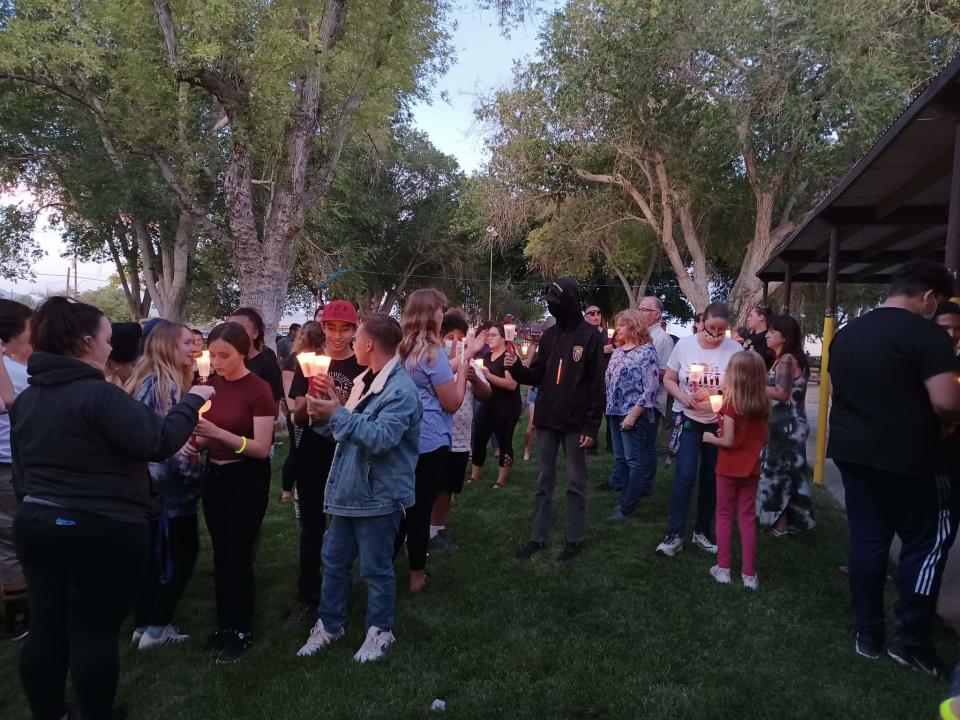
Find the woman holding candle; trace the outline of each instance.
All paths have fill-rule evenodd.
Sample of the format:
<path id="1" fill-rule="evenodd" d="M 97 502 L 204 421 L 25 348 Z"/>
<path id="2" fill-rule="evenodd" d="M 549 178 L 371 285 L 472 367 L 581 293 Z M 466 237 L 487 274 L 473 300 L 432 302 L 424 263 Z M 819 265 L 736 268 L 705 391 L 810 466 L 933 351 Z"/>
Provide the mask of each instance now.
<path id="1" fill-rule="evenodd" d="M 771 403 L 765 391 L 765 364 L 759 353 L 742 351 L 733 355 L 726 370 L 724 396 L 712 395 L 710 399 L 713 405 L 720 405 L 720 433 L 703 433 L 703 442 L 719 448 L 716 470 L 716 491 L 717 563 L 710 568 L 710 574 L 719 584 L 731 583 L 730 556 L 733 520 L 736 514 L 741 540 L 741 577 L 744 588 L 756 590 L 759 586 L 755 565 L 756 531 L 756 500 L 760 469 L 760 455 L 767 438 L 767 421 Z"/>
<path id="2" fill-rule="evenodd" d="M 815 526 L 811 477 L 806 455 L 806 443 L 809 432 L 805 408 L 805 399 L 809 374 L 808 362 L 803 352 L 803 337 L 799 324 L 791 316 L 780 316 L 770 320 L 766 334 L 766 346 L 775 359 L 767 378 L 767 393 L 774 402 L 769 419 L 769 435 L 757 499 L 757 510 L 761 527 L 769 527 L 772 535 L 779 537 L 811 529 Z"/>
<path id="3" fill-rule="evenodd" d="M 420 440 L 420 453 L 416 469 L 415 488 L 416 501 L 414 507 L 409 509 L 401 524 L 397 539 L 397 551 L 406 540 L 410 567 L 409 585 L 412 592 L 418 592 L 426 586 L 425 568 L 432 506 L 445 476 L 447 455 L 452 441 L 452 416 L 463 404 L 468 376 L 466 371 L 455 373 L 439 339 L 446 300 L 444 293 L 432 288 L 416 290 L 408 298 L 401 319 L 403 338 L 399 347 L 401 361 L 417 388 L 423 409 Z M 469 363 L 485 344 L 485 332 L 465 341 L 463 364 Z"/>
<path id="4" fill-rule="evenodd" d="M 35 350 L 28 363 L 30 383 L 11 410 L 14 470 L 24 500 L 18 508 L 15 524 L 17 547 L 29 588 L 31 630 L 20 656 L 20 673 L 34 718 L 64 718 L 65 676 L 70 671 L 81 717 L 110 718 L 119 674 L 118 634 L 140 584 L 150 548 L 149 520 L 154 511 L 146 461 L 161 461 L 181 449 L 195 427 L 200 406 L 214 394 L 212 387 L 194 387 L 163 418 L 104 379 L 103 371 L 110 353 L 111 325 L 97 308 L 60 297 L 49 298 L 33 316 L 31 338 Z"/>
<path id="5" fill-rule="evenodd" d="M 716 414 L 712 409 L 708 397 L 722 388 L 727 367 L 731 357 L 742 349 L 740 345 L 726 337 L 730 312 L 725 304 L 714 303 L 707 306 L 702 317 L 702 329 L 694 335 L 681 338 L 672 351 L 663 379 L 665 387 L 674 399 L 674 411 L 682 414 L 676 458 L 676 473 L 671 492 L 669 529 L 666 536 L 657 548 L 657 554 L 672 557 L 682 550 L 690 501 L 694 486 L 699 482 L 696 522 L 692 542 L 706 553 L 717 553 L 712 531 L 716 500 L 715 466 L 717 457 L 716 447 L 702 443 L 703 433 L 717 431 Z"/>
<path id="6" fill-rule="evenodd" d="M 216 392 L 216 399 L 197 425 L 197 450 L 207 450 L 207 463 L 201 486 L 204 516 L 212 542 L 218 630 L 210 636 L 209 645 L 218 652 L 217 664 L 237 661 L 251 646 L 254 597 L 253 549 L 267 507 L 270 476 L 269 456 L 276 405 L 269 385 L 245 365 L 251 343 L 248 334 L 238 323 L 227 322 L 214 328 L 208 338 L 212 366 L 216 373 L 208 383 Z"/>
<path id="7" fill-rule="evenodd" d="M 614 461 L 609 486 L 621 488 L 620 504 L 608 519 L 617 521 L 633 518 L 639 501 L 646 468 L 656 462 L 654 445 L 649 434 L 656 434 L 656 415 L 659 386 L 659 367 L 657 355 L 649 330 L 639 310 L 626 310 L 616 317 L 615 341 L 617 346 L 610 359 L 606 372 L 606 416 L 608 426 L 611 430 Z"/>
<path id="8" fill-rule="evenodd" d="M 511 344 L 507 343 L 505 328 L 501 325 L 492 325 L 487 332 L 487 343 L 491 351 L 490 359 L 481 367 L 481 372 L 492 388 L 490 397 L 482 403 L 476 417 L 473 440 L 471 481 L 478 481 L 485 461 L 487 444 L 491 436 L 495 436 L 500 450 L 498 476 L 494 488 L 501 488 L 506 485 L 513 463 L 513 435 L 522 410 L 522 402 L 518 383 L 506 373 L 504 362 L 507 355 L 515 352 Z"/>
<path id="9" fill-rule="evenodd" d="M 134 604 L 135 629 L 131 643 L 140 649 L 183 642 L 189 638 L 171 623 L 177 605 L 192 574 L 199 549 L 197 513 L 202 467 L 184 452 L 177 452 L 165 460 L 147 464 L 160 514 L 150 522 L 152 547 L 146 576 Z M 185 326 L 161 320 L 148 336 L 125 390 L 159 416 L 164 418 L 189 389 L 193 380 L 194 334 Z"/>

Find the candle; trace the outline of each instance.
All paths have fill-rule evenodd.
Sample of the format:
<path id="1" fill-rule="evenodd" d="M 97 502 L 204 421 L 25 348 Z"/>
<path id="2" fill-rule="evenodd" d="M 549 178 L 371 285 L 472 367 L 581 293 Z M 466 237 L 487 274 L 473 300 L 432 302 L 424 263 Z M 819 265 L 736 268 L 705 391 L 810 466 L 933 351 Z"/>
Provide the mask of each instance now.
<path id="1" fill-rule="evenodd" d="M 608 340 L 612 340 L 616 331 L 612 328 L 609 328 L 607 331 Z"/>
<path id="2" fill-rule="evenodd" d="M 316 355 L 313 359 L 313 363 L 315 370 L 315 375 L 327 375 L 331 361 L 331 357 L 324 355 Z"/>
<path id="3" fill-rule="evenodd" d="M 525 343 L 524 342 L 521 346 L 521 352 L 525 357 L 528 353 L 529 349 L 529 344 Z"/>
<path id="4" fill-rule="evenodd" d="M 207 412 L 212 406 L 212 400 L 206 400 L 199 410 L 199 416 L 202 418 L 205 412 Z"/>
<path id="5" fill-rule="evenodd" d="M 315 353 L 311 352 L 302 352 L 297 355 L 297 359 L 303 374 L 307 378 L 311 377 L 315 374 L 314 372 L 313 361 L 315 357 Z"/>
<path id="6" fill-rule="evenodd" d="M 690 364 L 688 371 L 688 379 L 692 384 L 697 385 L 700 383 L 706 370 L 706 366 L 699 364 Z"/>
<path id="7" fill-rule="evenodd" d="M 208 350 L 204 350 L 196 360 L 198 373 L 202 382 L 206 382 L 209 376 L 210 370 L 211 362 Z"/>
<path id="8" fill-rule="evenodd" d="M 723 396 L 718 394 L 714 395 L 710 395 L 709 400 L 711 407 L 714 413 L 719 413 L 722 407 L 723 403 Z"/>
<path id="9" fill-rule="evenodd" d="M 725 332 L 726 339 L 727 338 L 731 338 L 732 336 L 732 331 L 729 329 L 728 328 Z"/>
<path id="10" fill-rule="evenodd" d="M 505 338 L 509 342 L 513 341 L 516 336 L 516 325 L 512 323 L 504 324 Z"/>
<path id="11" fill-rule="evenodd" d="M 482 371 L 484 368 L 484 363 L 483 359 L 479 358 L 478 357 L 475 361 L 476 366 L 479 371 Z"/>

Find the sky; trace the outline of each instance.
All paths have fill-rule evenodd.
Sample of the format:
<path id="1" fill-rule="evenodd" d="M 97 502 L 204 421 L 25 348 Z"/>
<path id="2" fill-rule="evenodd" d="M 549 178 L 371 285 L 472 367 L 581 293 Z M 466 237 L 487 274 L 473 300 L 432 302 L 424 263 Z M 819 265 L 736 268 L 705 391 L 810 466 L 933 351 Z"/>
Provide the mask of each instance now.
<path id="1" fill-rule="evenodd" d="M 425 132 L 438 149 L 455 157 L 467 174 L 479 169 L 486 158 L 481 133 L 473 114 L 478 98 L 508 83 L 514 61 L 534 56 L 537 45 L 537 34 L 542 18 L 534 18 L 513 29 L 509 38 L 502 37 L 495 12 L 478 10 L 470 0 L 460 0 L 461 7 L 452 14 L 457 27 L 452 36 L 456 59 L 450 71 L 437 82 L 432 103 L 421 103 L 413 108 L 414 124 Z M 35 230 L 35 238 L 47 254 L 34 267 L 36 278 L 34 282 L 0 280 L 0 296 L 9 297 L 11 293 L 44 294 L 65 290 L 67 269 L 73 262 L 61 256 L 65 249 L 58 233 L 48 227 L 48 214 L 41 214 Z M 80 263 L 77 270 L 79 291 L 94 289 L 105 284 L 116 271 L 112 263 Z M 0 196 L 3 204 L 26 202 L 30 199 L 25 192 Z M 551 7 L 554 2 L 544 2 L 542 6 Z M 442 92 L 448 100 L 441 99 Z"/>

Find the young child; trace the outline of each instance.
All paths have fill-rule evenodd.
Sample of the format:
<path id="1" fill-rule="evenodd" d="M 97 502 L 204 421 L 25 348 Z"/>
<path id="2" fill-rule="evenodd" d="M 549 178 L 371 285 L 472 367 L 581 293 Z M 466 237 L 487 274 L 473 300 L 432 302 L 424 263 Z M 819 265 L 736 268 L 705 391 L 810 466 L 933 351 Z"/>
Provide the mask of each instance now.
<path id="1" fill-rule="evenodd" d="M 770 404 L 766 389 L 766 366 L 761 356 L 755 352 L 743 351 L 732 355 L 725 377 L 724 403 L 720 411 L 721 431 L 718 435 L 704 432 L 703 441 L 719 447 L 716 469 L 716 503 L 717 564 L 710 568 L 710 573 L 718 583 L 731 583 L 730 557 L 733 517 L 736 512 L 741 539 L 742 567 L 742 582 L 744 587 L 754 590 L 758 589 L 759 583 L 754 564 L 756 541 L 756 498 L 760 472 L 760 455 L 767 439 L 767 420 Z"/>
<path id="2" fill-rule="evenodd" d="M 393 631 L 395 608 L 394 543 L 402 515 L 415 503 L 414 473 L 418 458 L 422 407 L 415 384 L 404 370 L 396 353 L 402 335 L 399 323 L 385 314 L 375 314 L 365 319 L 357 330 L 354 349 L 357 361 L 368 368 L 355 382 L 345 406 L 341 405 L 331 376 L 321 376 L 317 385 L 320 397 L 307 396 L 307 409 L 314 431 L 330 437 L 338 443 L 324 493 L 324 509 L 331 517 L 322 548 L 323 577 L 317 622 L 297 656 L 310 656 L 344 634 L 354 561 L 359 555 L 361 576 L 367 586 L 366 639 L 354 657 L 357 662 L 377 661 L 394 641 Z"/>

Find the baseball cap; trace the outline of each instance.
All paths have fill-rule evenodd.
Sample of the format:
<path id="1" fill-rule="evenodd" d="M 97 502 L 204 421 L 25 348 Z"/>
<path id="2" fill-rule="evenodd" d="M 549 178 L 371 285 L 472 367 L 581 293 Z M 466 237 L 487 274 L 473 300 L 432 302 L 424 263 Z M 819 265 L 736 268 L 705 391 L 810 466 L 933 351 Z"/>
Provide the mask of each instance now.
<path id="1" fill-rule="evenodd" d="M 328 303 L 324 306 L 321 318 L 321 322 L 334 321 L 340 321 L 350 323 L 354 325 L 358 325 L 358 319 L 356 310 L 352 304 L 344 300 L 335 300 Z"/>

